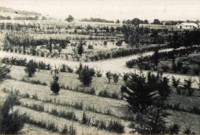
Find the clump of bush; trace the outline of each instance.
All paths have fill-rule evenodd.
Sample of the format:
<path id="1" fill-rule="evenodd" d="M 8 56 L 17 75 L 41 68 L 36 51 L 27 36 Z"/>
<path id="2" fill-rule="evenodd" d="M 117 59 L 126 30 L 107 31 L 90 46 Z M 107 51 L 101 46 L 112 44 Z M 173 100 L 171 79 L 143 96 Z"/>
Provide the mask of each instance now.
<path id="1" fill-rule="evenodd" d="M 19 105 L 19 101 L 18 101 L 16 96 L 12 95 L 9 95 L 3 105 L 1 109 L 0 110 L 1 111 L 0 116 L 0 133 L 3 134 L 15 134 L 23 128 L 25 122 L 27 121 L 28 117 L 28 116 L 24 114 L 25 115 L 20 116 L 18 112 L 16 111 L 11 111 L 14 105 Z"/>
<path id="2" fill-rule="evenodd" d="M 35 74 L 37 66 L 37 63 L 32 60 L 31 60 L 26 64 L 25 71 L 28 75 L 28 77 L 31 77 Z"/>
<path id="3" fill-rule="evenodd" d="M 115 92 L 111 93 L 110 93 L 106 90 L 102 90 L 104 91 L 100 91 L 98 95 L 102 97 L 112 98 L 115 99 L 119 99 L 120 98 L 118 93 Z"/>
<path id="4" fill-rule="evenodd" d="M 53 93 L 57 95 L 58 95 L 58 94 L 60 90 L 60 86 L 58 82 L 59 78 L 59 77 L 55 75 L 53 78 L 53 81 L 51 83 L 50 88 Z"/>
<path id="5" fill-rule="evenodd" d="M 73 125 L 72 125 L 68 127 L 65 125 L 61 131 L 60 134 L 74 135 L 76 135 L 76 130 Z"/>
<path id="6" fill-rule="evenodd" d="M 114 121 L 110 121 L 107 128 L 110 132 L 111 131 L 118 133 L 123 133 L 124 131 L 124 127 L 120 122 Z"/>
<path id="7" fill-rule="evenodd" d="M 87 66 L 84 66 L 83 69 L 82 68 L 79 72 L 79 79 L 82 83 L 84 86 L 89 86 L 91 83 L 93 78 L 94 72 L 95 71 L 91 69 Z"/>

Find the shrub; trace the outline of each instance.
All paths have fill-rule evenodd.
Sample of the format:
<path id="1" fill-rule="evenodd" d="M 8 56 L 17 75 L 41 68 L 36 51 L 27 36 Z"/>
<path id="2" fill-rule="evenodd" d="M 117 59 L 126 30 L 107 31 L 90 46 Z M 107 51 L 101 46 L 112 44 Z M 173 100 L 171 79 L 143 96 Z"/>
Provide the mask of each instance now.
<path id="1" fill-rule="evenodd" d="M 73 71 L 73 69 L 68 66 L 67 67 L 67 71 L 70 73 L 74 72 Z"/>
<path id="2" fill-rule="evenodd" d="M 38 68 L 41 69 L 46 70 L 47 65 L 43 62 L 39 62 L 38 64 Z"/>
<path id="3" fill-rule="evenodd" d="M 172 134 L 178 134 L 179 130 L 180 130 L 180 126 L 176 124 L 175 124 L 170 127 L 169 128 L 169 133 Z"/>
<path id="4" fill-rule="evenodd" d="M 99 92 L 99 96 L 104 97 L 110 97 L 110 94 L 105 90 Z"/>
<path id="5" fill-rule="evenodd" d="M 60 111 L 59 113 L 59 117 L 60 116 L 69 120 L 72 120 L 77 121 L 77 119 L 75 113 L 73 111 L 71 112 Z"/>
<path id="6" fill-rule="evenodd" d="M 60 134 L 74 135 L 76 135 L 76 130 L 73 126 L 72 124 L 70 127 L 68 127 L 65 125 L 61 131 Z"/>
<path id="7" fill-rule="evenodd" d="M 113 131 L 119 133 L 123 133 L 124 131 L 124 127 L 120 122 L 114 121 L 110 121 L 107 128 L 109 131 Z"/>
<path id="8" fill-rule="evenodd" d="M 194 74 L 197 75 L 199 75 L 200 71 L 200 67 L 195 67 L 192 69 Z"/>
<path id="9" fill-rule="evenodd" d="M 77 109 L 78 109 L 82 110 L 83 108 L 83 103 L 81 102 L 75 102 L 72 106 Z"/>
<path id="10" fill-rule="evenodd" d="M 93 46 L 92 45 L 88 45 L 88 49 L 93 49 Z"/>
<path id="11" fill-rule="evenodd" d="M 91 76 L 93 76 L 91 71 L 88 66 L 84 66 L 82 70 L 80 71 L 79 75 L 79 79 L 83 84 L 85 86 L 89 86 L 91 84 L 92 80 L 93 77 Z"/>
<path id="12" fill-rule="evenodd" d="M 46 125 L 46 129 L 53 132 L 58 132 L 59 130 L 57 125 L 54 124 L 56 123 L 51 122 L 50 124 L 50 122 Z"/>
<path id="13" fill-rule="evenodd" d="M 128 80 L 129 76 L 129 74 L 128 73 L 124 73 L 123 80 L 125 82 Z"/>
<path id="14" fill-rule="evenodd" d="M 50 87 L 52 92 L 55 94 L 59 94 L 58 93 L 60 90 L 60 86 L 58 82 L 58 79 L 54 79 L 54 81 L 52 82 Z"/>
<path id="15" fill-rule="evenodd" d="M 77 47 L 77 51 L 80 56 L 82 56 L 82 55 L 84 51 L 83 42 L 82 39 Z"/>
<path id="16" fill-rule="evenodd" d="M 180 71 L 181 71 L 183 63 L 179 61 L 178 60 L 177 66 L 177 70 Z"/>
<path id="17" fill-rule="evenodd" d="M 102 121 L 96 120 L 94 124 L 93 125 L 98 128 L 101 129 L 106 129 L 106 123 Z"/>
<path id="18" fill-rule="evenodd" d="M 176 88 L 177 94 L 180 94 L 180 89 L 178 88 L 180 83 L 180 79 L 177 79 L 177 81 L 173 75 L 172 80 L 172 85 Z"/>
<path id="19" fill-rule="evenodd" d="M 119 79 L 119 75 L 115 73 L 114 75 L 113 73 L 113 77 L 114 83 L 117 83 Z"/>
<path id="20" fill-rule="evenodd" d="M 191 134 L 191 132 L 190 128 L 186 128 L 183 133 L 186 134 Z"/>
<path id="21" fill-rule="evenodd" d="M 11 95 L 9 95 L 3 105 L 0 111 L 1 111 L 0 116 L 0 133 L 3 134 L 15 134 L 20 130 L 23 128 L 24 124 L 28 118 L 28 116 L 26 115 L 20 116 L 18 112 L 17 111 L 13 112 L 13 111 L 11 112 L 12 107 L 17 104 L 19 104 L 19 102 L 16 97 L 17 96 Z"/>
<path id="22" fill-rule="evenodd" d="M 134 130 L 135 128 L 137 132 L 144 134 L 148 133 L 152 134 L 156 134 L 165 133 L 167 130 L 164 119 L 167 115 L 167 113 L 164 106 L 165 101 L 169 95 L 170 89 L 169 85 L 168 84 L 169 80 L 166 78 L 162 78 L 159 74 L 155 75 L 149 72 L 146 77 L 143 75 L 140 76 L 132 73 L 129 78 L 125 83 L 125 85 L 122 85 L 121 90 L 124 95 L 125 98 L 128 103 L 128 106 L 132 112 L 137 112 L 135 121 L 138 125 L 134 125 Z"/>
<path id="23" fill-rule="evenodd" d="M 116 99 L 118 99 L 119 98 L 118 93 L 114 92 L 111 94 L 111 98 Z"/>
<path id="24" fill-rule="evenodd" d="M 41 57 L 43 57 L 45 56 L 44 52 L 41 52 L 40 56 L 41 54 Z"/>
<path id="25" fill-rule="evenodd" d="M 37 66 L 37 62 L 36 64 L 33 60 L 30 60 L 26 65 L 25 71 L 28 75 L 28 77 L 31 77 L 35 74 Z"/>
<path id="26" fill-rule="evenodd" d="M 156 67 L 157 67 L 157 66 L 159 62 L 159 52 L 158 54 L 159 50 L 157 48 L 154 52 L 154 54 L 152 56 L 153 63 L 154 63 Z"/>
<path id="27" fill-rule="evenodd" d="M 172 80 L 172 84 L 175 88 L 179 88 L 178 87 L 180 83 L 180 79 L 177 79 L 177 81 L 173 75 Z"/>
<path id="28" fill-rule="evenodd" d="M 179 67 L 175 64 L 173 65 L 172 66 L 172 70 L 176 73 L 178 73 L 176 72 L 181 70 L 177 68 Z"/>
<path id="29" fill-rule="evenodd" d="M 183 74 L 187 74 L 189 70 L 189 67 L 187 66 L 183 66 L 182 68 L 182 72 Z"/>
<path id="30" fill-rule="evenodd" d="M 102 77 L 102 73 L 99 71 L 97 71 L 96 76 L 98 77 Z"/>
<path id="31" fill-rule="evenodd" d="M 30 48 L 32 49 L 30 50 L 32 55 L 35 56 L 37 52 L 36 51 L 34 48 Z"/>
<path id="32" fill-rule="evenodd" d="M 90 124 L 90 120 L 86 115 L 85 111 L 84 110 L 81 122 L 83 124 Z"/>
<path id="33" fill-rule="evenodd" d="M 142 63 L 138 63 L 138 68 L 142 70 L 142 69 L 145 70 L 151 70 L 151 67 L 149 63 L 141 62 Z"/>
<path id="34" fill-rule="evenodd" d="M 67 69 L 66 65 L 62 64 L 61 69 L 60 67 L 60 72 L 66 72 L 66 67 Z"/>
<path id="35" fill-rule="evenodd" d="M 152 101 L 151 96 L 149 96 L 152 91 L 151 89 L 149 90 L 146 84 L 148 83 L 144 80 L 146 80 L 144 76 L 140 76 L 135 74 L 130 74 L 130 76 L 129 78 L 121 88 L 122 93 L 127 93 L 127 95 L 124 95 L 124 96 L 129 104 L 130 105 L 128 105 L 131 110 L 135 112 L 136 111 L 146 112 L 147 109 L 153 104 Z M 157 82 L 153 82 L 154 85 Z"/>
<path id="36" fill-rule="evenodd" d="M 3 82 L 3 79 L 7 77 L 9 72 L 10 72 L 10 68 L 6 65 L 1 65 L 1 62 L 0 65 L 0 84 L 2 80 Z"/>
<path id="37" fill-rule="evenodd" d="M 192 96 L 193 91 L 192 84 L 193 83 L 192 79 L 187 79 L 189 80 L 184 80 L 184 85 L 183 83 L 184 88 L 188 91 L 188 95 L 191 96 Z"/>
<path id="38" fill-rule="evenodd" d="M 161 67 L 164 72 L 167 72 L 169 70 L 169 66 L 165 65 L 161 65 L 163 66 Z"/>

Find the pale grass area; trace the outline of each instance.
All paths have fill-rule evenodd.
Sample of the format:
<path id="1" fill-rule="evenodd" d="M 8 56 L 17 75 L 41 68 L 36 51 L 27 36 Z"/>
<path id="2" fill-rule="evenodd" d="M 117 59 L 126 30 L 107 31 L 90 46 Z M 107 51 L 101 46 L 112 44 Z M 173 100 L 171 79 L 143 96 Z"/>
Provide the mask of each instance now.
<path id="1" fill-rule="evenodd" d="M 192 132 L 194 132 L 198 134 L 200 134 L 200 115 L 193 114 L 185 112 L 175 111 L 173 111 L 169 110 L 169 113 L 172 114 L 168 116 L 168 122 L 171 123 L 176 123 L 180 125 L 182 127 L 180 128 L 183 132 L 186 128 L 190 128 Z"/>
<path id="2" fill-rule="evenodd" d="M 76 127 L 77 134 L 112 134 L 108 132 L 103 130 L 98 130 L 98 129 L 94 127 L 86 126 L 80 124 L 76 122 L 70 121 L 62 118 L 56 117 L 47 113 L 43 112 L 40 112 L 29 109 L 23 107 L 17 106 L 15 106 L 14 109 L 19 111 L 20 115 L 21 114 L 27 113 L 30 117 L 30 118 L 35 120 L 37 121 L 49 123 L 48 122 L 52 123 L 51 122 L 55 123 L 55 125 L 57 125 L 60 130 L 66 125 L 69 126 L 73 125 L 74 127 L 75 129 Z"/>
<path id="3" fill-rule="evenodd" d="M 75 108 L 69 107 L 66 106 L 66 107 L 58 105 L 56 105 L 52 103 L 45 103 L 40 101 L 36 101 L 28 99 L 21 99 L 20 102 L 24 105 L 31 105 L 35 104 L 38 105 L 42 105 L 44 106 L 44 110 L 45 112 L 49 112 L 53 109 L 57 110 L 59 112 L 63 111 L 68 112 L 74 112 L 77 119 L 80 121 L 82 120 L 84 110 L 79 110 Z M 120 121 L 125 127 L 125 129 L 126 133 L 127 133 L 132 130 L 128 128 L 128 126 L 131 122 L 129 121 L 120 119 L 114 116 L 104 115 L 106 114 L 101 114 L 90 111 L 85 110 L 86 115 L 90 120 L 91 118 L 91 122 L 94 122 L 99 120 L 100 121 L 109 122 L 114 120 L 115 121 Z M 98 106 L 94 106 L 97 108 L 98 108 Z"/>
<path id="4" fill-rule="evenodd" d="M 19 80 L 25 77 L 26 78 L 35 80 L 39 80 L 42 82 L 46 82 L 49 86 L 52 79 L 53 75 L 51 75 L 50 71 L 46 70 L 40 70 L 40 72 L 36 72 L 34 76 L 30 78 L 28 78 L 24 70 L 24 67 L 18 66 L 12 66 L 10 74 L 12 77 L 18 80 Z M 115 92 L 119 93 L 120 92 L 120 88 L 123 83 L 122 79 L 121 77 L 118 83 L 114 83 L 112 80 L 110 84 L 108 84 L 108 79 L 105 76 L 101 77 L 93 77 L 93 78 L 91 86 L 92 87 L 95 89 L 97 95 L 100 92 L 98 91 L 106 90 L 110 92 Z M 74 73 L 66 73 L 60 72 L 58 76 L 59 76 L 59 81 L 60 85 L 69 86 L 74 88 L 79 86 L 82 85 L 80 81 L 78 79 L 78 75 Z"/>
<path id="5" fill-rule="evenodd" d="M 77 92 L 73 92 L 61 89 L 60 94 L 57 96 L 50 95 L 50 88 L 47 86 L 35 85 L 17 81 L 13 80 L 6 80 L 2 86 L 8 89 L 19 90 L 20 94 L 25 94 L 27 93 L 32 96 L 37 94 L 38 99 L 43 100 L 48 99 L 52 99 L 62 103 L 67 103 L 71 104 L 83 102 L 83 108 L 88 107 L 94 107 L 99 111 L 105 112 L 110 109 L 110 112 L 116 116 L 123 117 L 125 116 L 124 110 L 127 110 L 125 101 L 115 100 L 95 96 L 81 93 Z M 52 116 L 46 113 L 41 113 L 27 109 L 23 107 L 17 107 L 20 111 L 22 113 L 27 113 L 35 120 L 47 121 L 51 120 L 56 122 L 57 123 L 62 126 L 65 123 L 72 123 L 72 121 L 70 122 L 65 121 L 65 119 Z M 44 105 L 46 111 L 50 111 L 53 107 L 54 108 L 59 111 L 63 110 L 67 111 L 71 111 L 75 112 L 76 115 L 79 120 L 83 119 L 82 118 L 83 110 L 78 110 L 73 108 L 60 106 L 54 104 L 48 103 L 44 103 L 40 101 L 36 101 L 28 99 L 20 99 L 23 105 L 24 104 L 33 104 Z M 130 122 L 122 120 L 118 118 L 112 116 L 108 116 L 101 114 L 94 113 L 89 111 L 86 111 L 86 115 L 93 120 L 102 120 L 106 122 L 108 122 L 112 120 L 120 121 L 125 127 L 125 133 L 128 133 L 131 129 L 127 128 L 130 123 Z M 77 127 L 77 130 L 81 133 L 98 133 L 103 134 L 104 132 L 98 130 L 98 129 L 86 126 L 83 126 L 76 122 L 74 122 L 75 127 Z M 105 130 L 106 134 L 108 133 Z"/>
<path id="6" fill-rule="evenodd" d="M 179 104 L 181 108 L 182 107 L 186 109 L 191 109 L 193 107 L 199 107 L 200 105 L 200 91 L 196 90 L 195 90 L 192 96 L 187 96 L 187 92 L 186 90 L 185 95 L 179 95 L 175 92 L 171 93 L 167 102 L 171 104 Z"/>
<path id="7" fill-rule="evenodd" d="M 78 92 L 75 92 L 61 89 L 58 96 L 49 95 L 51 94 L 50 87 L 48 86 L 36 85 L 22 82 L 13 80 L 5 80 L 2 86 L 4 88 L 16 90 L 19 90 L 20 93 L 24 94 L 28 93 L 29 95 L 33 95 L 37 94 L 39 100 L 40 99 L 49 99 L 58 100 L 63 103 L 64 102 L 70 103 L 72 104 L 78 102 L 82 102 L 84 107 L 88 106 L 93 107 L 93 106 L 102 111 L 105 111 L 110 110 L 112 114 L 113 114 L 120 117 L 126 115 L 124 112 L 126 109 L 126 102 L 121 100 L 117 100 L 90 95 Z"/>
<path id="8" fill-rule="evenodd" d="M 22 128 L 19 132 L 19 134 L 26 135 L 30 135 L 30 134 L 34 135 L 38 134 L 47 135 L 51 134 L 52 135 L 58 135 L 58 133 L 53 133 L 45 129 L 37 127 L 33 125 L 29 124 L 24 124 L 23 130 Z"/>

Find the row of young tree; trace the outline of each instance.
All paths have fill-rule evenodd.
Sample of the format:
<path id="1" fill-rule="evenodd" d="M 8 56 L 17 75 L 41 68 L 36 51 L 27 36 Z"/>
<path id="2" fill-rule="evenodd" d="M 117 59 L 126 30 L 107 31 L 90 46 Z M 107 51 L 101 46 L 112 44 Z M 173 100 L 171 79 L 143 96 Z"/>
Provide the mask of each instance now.
<path id="1" fill-rule="evenodd" d="M 166 34 L 169 32 L 166 30 L 161 30 L 151 29 L 143 27 L 139 27 L 137 26 L 135 27 L 124 25 L 122 29 L 122 31 L 124 35 L 124 41 L 128 44 L 132 46 L 137 46 L 145 44 L 162 44 L 166 42 L 167 40 Z"/>
<path id="2" fill-rule="evenodd" d="M 192 31 L 178 31 L 180 32 L 176 31 L 172 33 L 174 34 L 170 35 L 169 36 L 169 47 L 171 47 L 175 49 L 181 47 L 181 46 L 188 47 L 192 46 L 193 45 L 200 45 L 200 30 L 196 30 Z"/>
<path id="3" fill-rule="evenodd" d="M 134 46 L 138 46 L 144 44 L 159 44 L 168 43 L 169 47 L 175 48 L 175 49 L 181 46 L 183 46 L 187 47 L 193 45 L 199 45 L 200 43 L 200 30 L 194 30 L 176 31 L 160 30 L 152 29 L 141 27 L 134 27 L 126 25 L 124 25 L 122 29 L 122 31 L 124 35 L 124 41 L 130 45 Z"/>
<path id="4" fill-rule="evenodd" d="M 184 48 L 176 50 L 174 50 L 166 52 L 160 52 L 157 50 L 155 50 L 152 56 L 148 56 L 140 57 L 137 59 L 133 59 L 126 62 L 126 66 L 129 68 L 133 68 L 131 67 L 137 66 L 141 69 L 148 70 L 152 69 L 157 70 L 158 65 L 161 60 L 165 61 L 166 60 L 171 60 L 172 64 L 171 69 L 175 71 L 174 72 L 180 71 L 184 68 L 183 66 L 183 62 L 177 61 L 176 63 L 176 58 L 178 57 L 187 56 L 192 53 L 196 52 L 196 53 L 200 52 L 200 47 L 198 46 L 193 46 L 189 48 Z M 193 62 L 194 66 L 195 64 L 199 65 L 200 63 L 196 62 L 197 63 Z M 154 66 L 151 65 L 154 64 Z"/>
<path id="5" fill-rule="evenodd" d="M 13 49 L 15 47 L 23 47 L 23 51 L 25 55 L 26 48 L 29 47 L 35 47 L 36 49 L 36 46 L 43 45 L 47 45 L 48 50 L 49 48 L 50 53 L 51 53 L 53 48 L 53 44 L 56 45 L 58 44 L 60 48 L 66 48 L 67 44 L 71 42 L 67 39 L 51 39 L 53 38 L 47 39 L 33 39 L 35 38 L 28 33 L 26 32 L 21 33 L 17 32 L 18 33 L 6 33 L 4 40 L 4 49 Z"/>

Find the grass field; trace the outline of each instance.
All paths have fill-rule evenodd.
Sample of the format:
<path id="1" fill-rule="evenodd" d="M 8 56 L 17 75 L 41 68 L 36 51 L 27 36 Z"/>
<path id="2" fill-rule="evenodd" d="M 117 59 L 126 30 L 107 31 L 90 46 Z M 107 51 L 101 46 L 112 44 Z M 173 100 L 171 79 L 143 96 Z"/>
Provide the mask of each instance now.
<path id="1" fill-rule="evenodd" d="M 33 84 L 25 82 L 19 81 L 23 78 L 26 78 L 24 67 L 12 66 L 10 75 L 14 79 L 9 79 L 5 80 L 1 87 L 1 93 L 8 93 L 13 91 L 17 95 L 19 96 L 20 101 L 20 105 L 14 107 L 14 109 L 19 110 L 21 114 L 26 113 L 35 121 L 47 123 L 54 123 L 60 131 L 66 125 L 70 126 L 73 124 L 74 128 L 77 130 L 77 134 L 112 134 L 117 132 L 112 131 L 108 128 L 103 128 L 102 130 L 99 126 L 99 122 L 104 122 L 108 124 L 112 121 L 116 121 L 120 123 L 124 126 L 124 134 L 128 134 L 131 130 L 129 127 L 129 123 L 135 123 L 131 120 L 131 116 L 132 116 L 128 110 L 126 101 L 117 99 L 119 100 L 114 99 L 101 97 L 97 95 L 92 95 L 80 92 L 77 92 L 65 89 L 61 89 L 61 90 L 58 96 L 51 95 L 49 84 L 52 80 L 52 76 L 49 71 L 40 70 L 40 72 L 36 72 L 35 76 L 30 79 L 34 80 L 38 80 L 42 82 L 46 82 L 48 86 L 37 84 Z M 168 111 L 171 115 L 167 117 L 166 121 L 168 125 L 172 125 L 174 123 L 181 125 L 181 132 L 188 128 L 193 132 L 198 133 L 200 132 L 199 128 L 200 124 L 200 115 L 196 113 L 192 112 L 183 111 L 183 109 L 188 110 L 192 107 L 196 107 L 200 106 L 199 100 L 200 98 L 200 92 L 196 90 L 194 96 L 190 97 L 183 95 L 179 95 L 173 90 L 171 95 L 168 100 L 168 104 L 173 105 L 179 104 L 179 105 L 182 110 L 168 109 Z M 120 87 L 123 83 L 121 79 L 117 84 L 112 83 L 107 85 L 107 81 L 105 77 L 97 78 L 95 77 L 92 83 L 91 87 L 95 87 L 96 94 L 100 91 L 104 89 L 110 92 L 113 91 L 118 92 L 120 91 Z M 77 78 L 77 75 L 73 73 L 59 73 L 59 83 L 67 86 L 76 87 L 82 85 Z M 27 123 L 21 133 L 28 133 L 28 131 L 35 133 L 39 132 L 46 133 L 51 132 L 41 128 L 35 127 Z M 82 122 L 84 111 L 90 122 L 83 124 Z M 74 114 L 76 119 L 69 116 L 70 112 Z"/>

